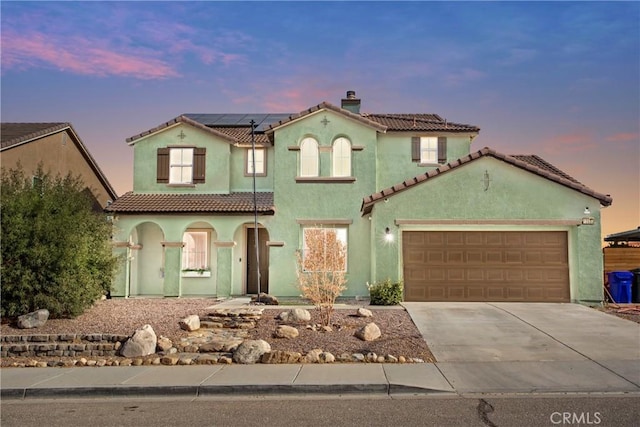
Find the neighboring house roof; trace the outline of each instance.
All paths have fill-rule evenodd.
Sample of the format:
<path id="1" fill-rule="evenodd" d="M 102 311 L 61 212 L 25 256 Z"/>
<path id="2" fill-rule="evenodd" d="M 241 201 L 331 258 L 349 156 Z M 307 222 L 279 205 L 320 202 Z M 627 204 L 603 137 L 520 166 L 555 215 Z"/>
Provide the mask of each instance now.
<path id="1" fill-rule="evenodd" d="M 238 192 L 227 194 L 172 194 L 168 193 L 158 194 L 135 194 L 129 191 L 105 208 L 106 212 L 135 214 L 154 213 L 254 213 L 253 192 Z M 257 192 L 256 197 L 256 204 L 258 212 L 262 214 L 274 214 L 275 210 L 272 192 Z"/>
<path id="2" fill-rule="evenodd" d="M 86 161 L 111 198 L 116 200 L 117 194 L 111 185 L 93 157 L 91 155 L 71 124 L 66 122 L 40 123 L 8 123 L 0 123 L 0 151 L 4 151 L 45 137 L 56 133 L 65 131 L 69 133 Z"/>
<path id="3" fill-rule="evenodd" d="M 474 161 L 480 158 L 489 156 L 540 176 L 592 197 L 598 199 L 603 206 L 609 206 L 612 202 L 612 198 L 608 195 L 598 193 L 575 180 L 554 166 L 537 156 L 527 155 L 520 155 L 512 156 L 501 153 L 486 147 L 459 159 L 393 186 L 368 196 L 363 199 L 361 210 L 363 216 L 370 213 L 376 203 L 407 189 Z"/>
<path id="4" fill-rule="evenodd" d="M 608 242 L 640 242 L 640 226 L 636 229 L 607 235 L 604 240 Z"/>

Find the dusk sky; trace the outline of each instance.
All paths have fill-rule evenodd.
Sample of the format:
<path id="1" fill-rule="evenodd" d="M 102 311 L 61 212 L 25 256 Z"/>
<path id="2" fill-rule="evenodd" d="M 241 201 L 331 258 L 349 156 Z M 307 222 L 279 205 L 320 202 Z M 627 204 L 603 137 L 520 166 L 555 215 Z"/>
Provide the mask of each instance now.
<path id="1" fill-rule="evenodd" d="M 362 113 L 435 113 L 452 122 L 472 124 L 482 128 L 471 149 L 489 147 L 507 154 L 537 154 L 600 193 L 613 195 L 613 205 L 603 210 L 603 235 L 637 228 L 640 222 L 640 3 L 634 2 L 96 2 L 1 2 L 1 113 L 3 122 L 71 122 L 119 195 L 132 189 L 133 150 L 124 140 L 184 113 L 225 113 L 298 112 L 326 100 L 338 107 L 347 90 L 355 90 L 362 103 Z"/>

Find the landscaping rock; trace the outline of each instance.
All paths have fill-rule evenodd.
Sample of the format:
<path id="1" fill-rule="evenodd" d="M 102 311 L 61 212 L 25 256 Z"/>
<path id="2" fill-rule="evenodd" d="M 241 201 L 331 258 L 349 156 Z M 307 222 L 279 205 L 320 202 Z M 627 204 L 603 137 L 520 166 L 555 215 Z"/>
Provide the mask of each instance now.
<path id="1" fill-rule="evenodd" d="M 152 327 L 147 324 L 135 332 L 134 335 L 125 342 L 120 351 L 121 355 L 128 358 L 135 357 L 141 357 L 153 354 L 155 353 L 157 344 L 157 337 Z"/>
<path id="2" fill-rule="evenodd" d="M 379 328 L 375 323 L 371 322 L 363 327 L 356 331 L 355 336 L 360 339 L 364 341 L 373 341 L 381 336 L 381 332 Z"/>
<path id="3" fill-rule="evenodd" d="M 310 351 L 303 357 L 302 361 L 305 363 L 318 363 L 319 361 L 320 354 L 322 354 L 324 350 L 318 349 L 314 349 Z"/>
<path id="4" fill-rule="evenodd" d="M 373 314 L 370 310 L 363 308 L 358 308 L 356 315 L 359 317 L 372 317 L 373 315 Z"/>
<path id="5" fill-rule="evenodd" d="M 335 357 L 332 353 L 328 352 L 323 352 L 318 355 L 318 363 L 331 363 L 335 362 Z"/>
<path id="6" fill-rule="evenodd" d="M 167 351 L 174 346 L 172 342 L 169 338 L 161 336 L 158 340 L 157 343 L 157 348 L 158 350 L 163 352 Z"/>
<path id="7" fill-rule="evenodd" d="M 281 314 L 277 317 L 281 320 L 288 323 L 305 323 L 311 321 L 311 315 L 308 310 L 304 309 L 296 308 L 298 309 L 294 309 L 280 313 Z"/>
<path id="8" fill-rule="evenodd" d="M 288 364 L 299 363 L 302 358 L 301 353 L 297 352 L 276 350 L 276 351 L 271 352 L 263 354 L 261 358 L 261 363 L 266 364 Z"/>
<path id="9" fill-rule="evenodd" d="M 259 361 L 263 354 L 272 351 L 270 346 L 265 340 L 247 340 L 240 344 L 233 354 L 233 362 L 243 364 L 252 364 Z"/>
<path id="10" fill-rule="evenodd" d="M 162 365 L 176 365 L 180 359 L 180 356 L 177 354 L 170 354 L 172 355 L 167 355 L 163 357 L 159 360 Z"/>
<path id="11" fill-rule="evenodd" d="M 260 293 L 259 296 L 253 296 L 250 301 L 254 303 L 258 302 L 267 305 L 279 305 L 279 302 L 277 298 L 266 293 Z"/>
<path id="12" fill-rule="evenodd" d="M 295 338 L 299 335 L 299 331 L 294 327 L 289 326 L 285 325 L 279 325 L 276 330 L 274 334 L 275 339 L 276 338 L 284 338 L 291 339 Z"/>
<path id="13" fill-rule="evenodd" d="M 199 316 L 195 315 L 191 315 L 179 321 L 179 325 L 181 329 L 191 332 L 200 329 L 200 320 Z"/>
<path id="14" fill-rule="evenodd" d="M 46 309 L 41 309 L 36 311 L 19 316 L 17 320 L 17 327 L 21 329 L 28 329 L 41 327 L 45 324 L 48 319 L 49 315 L 49 311 Z"/>

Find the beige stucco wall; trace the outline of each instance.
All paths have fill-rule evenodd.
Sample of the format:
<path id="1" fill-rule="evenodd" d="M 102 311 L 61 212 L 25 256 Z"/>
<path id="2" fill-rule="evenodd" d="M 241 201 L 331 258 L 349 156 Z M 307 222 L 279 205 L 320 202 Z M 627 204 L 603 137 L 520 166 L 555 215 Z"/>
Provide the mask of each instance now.
<path id="1" fill-rule="evenodd" d="M 19 161 L 27 174 L 32 173 L 37 169 L 38 164 L 42 162 L 44 170 L 54 176 L 59 175 L 64 176 L 70 172 L 74 175 L 80 175 L 84 183 L 92 192 L 101 207 L 106 206 L 107 202 L 111 197 L 94 172 L 89 163 L 82 153 L 73 137 L 66 130 L 26 143 L 17 145 L 0 152 L 0 163 L 3 168 L 16 168 Z"/>

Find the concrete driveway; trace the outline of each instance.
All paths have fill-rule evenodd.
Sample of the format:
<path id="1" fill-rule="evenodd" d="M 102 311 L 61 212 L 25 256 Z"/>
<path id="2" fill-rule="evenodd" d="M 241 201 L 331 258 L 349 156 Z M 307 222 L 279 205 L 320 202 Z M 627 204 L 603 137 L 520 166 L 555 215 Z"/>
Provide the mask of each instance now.
<path id="1" fill-rule="evenodd" d="M 440 369 L 456 388 L 470 391 L 487 386 L 487 382 L 495 385 L 495 391 L 508 390 L 516 384 L 529 384 L 532 390 L 549 386 L 562 390 L 563 383 L 570 384 L 571 390 L 600 391 L 626 389 L 637 391 L 640 386 L 640 325 L 578 304 L 521 303 L 415 303 L 405 302 L 405 307 L 428 344 Z"/>

